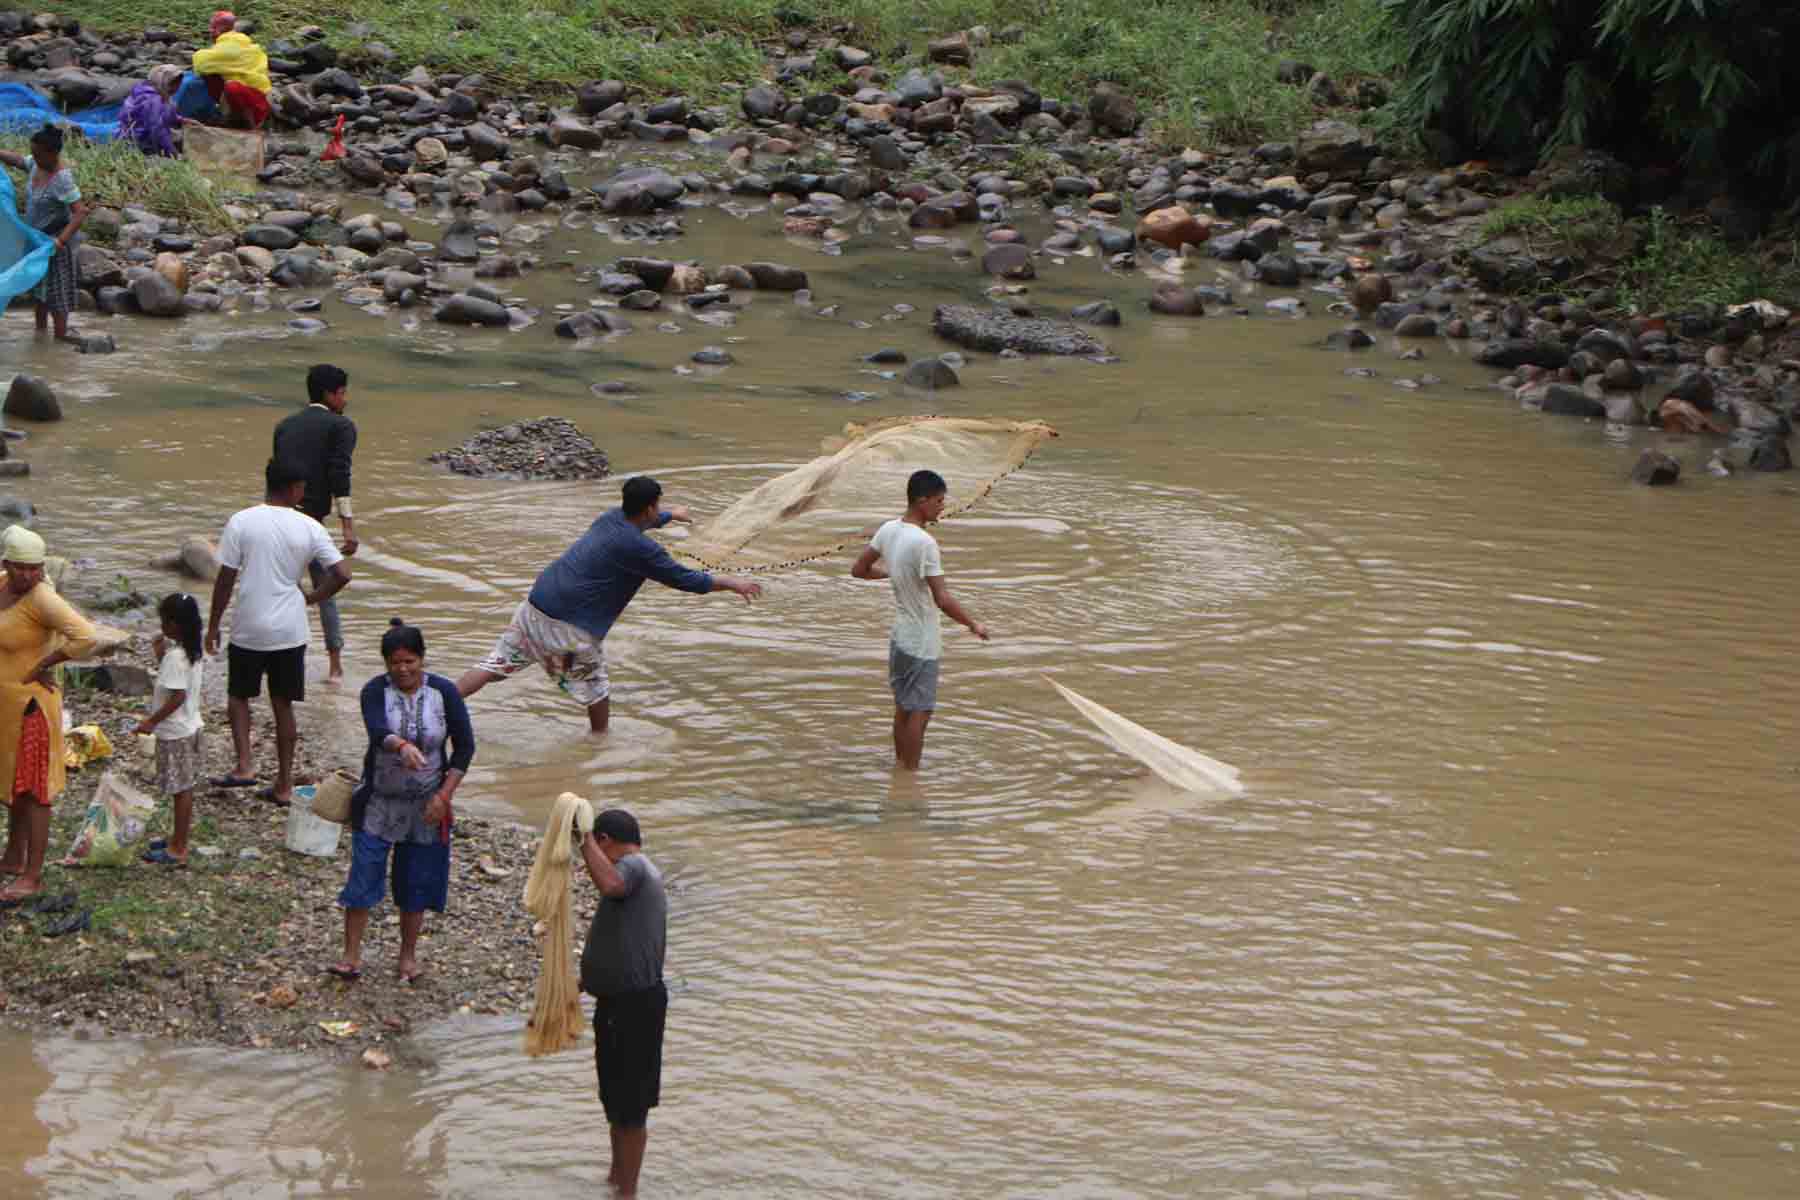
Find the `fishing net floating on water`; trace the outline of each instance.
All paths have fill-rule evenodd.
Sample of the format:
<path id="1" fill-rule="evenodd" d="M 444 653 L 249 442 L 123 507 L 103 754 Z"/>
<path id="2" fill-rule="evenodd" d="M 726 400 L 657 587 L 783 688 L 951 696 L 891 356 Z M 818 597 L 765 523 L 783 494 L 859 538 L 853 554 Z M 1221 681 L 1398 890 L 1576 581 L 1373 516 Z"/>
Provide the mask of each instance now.
<path id="1" fill-rule="evenodd" d="M 1220 792 L 1238 796 L 1244 791 L 1237 769 L 1150 731 L 1046 677 L 1047 681 L 1079 712 L 1093 723 L 1118 750 L 1140 762 L 1165 781 L 1176 787 L 1195 792 Z"/>
<path id="2" fill-rule="evenodd" d="M 950 492 L 941 520 L 965 511 L 989 493 L 996 483 L 1024 464 L 1042 443 L 1058 434 L 1046 423 L 955 417 L 928 416 L 895 418 L 867 425 L 847 424 L 843 437 L 829 442 L 821 458 L 764 483 L 700 526 L 687 541 L 671 543 L 671 551 L 715 571 L 753 571 L 778 569 L 821 558 L 868 539 L 880 524 L 904 510 L 907 480 L 916 469 L 932 469 L 944 477 Z"/>

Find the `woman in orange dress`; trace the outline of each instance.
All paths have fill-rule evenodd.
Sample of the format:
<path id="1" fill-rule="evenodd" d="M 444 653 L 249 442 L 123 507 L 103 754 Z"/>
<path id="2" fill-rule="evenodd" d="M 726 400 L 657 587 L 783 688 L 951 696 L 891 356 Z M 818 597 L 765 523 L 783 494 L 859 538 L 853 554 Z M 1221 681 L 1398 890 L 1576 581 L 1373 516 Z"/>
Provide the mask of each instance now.
<path id="1" fill-rule="evenodd" d="M 44 577 L 45 542 L 36 534 L 16 524 L 6 530 L 0 545 L 0 566 L 5 572 L 0 591 L 0 780 L 8 781 L 0 789 L 11 810 L 6 847 L 0 858 L 0 874 L 15 877 L 0 893 L 0 906 L 11 907 L 42 890 L 42 869 L 48 840 L 51 806 L 65 785 L 61 698 L 51 673 L 58 664 L 92 654 L 98 647 L 97 629 L 62 598 Z"/>

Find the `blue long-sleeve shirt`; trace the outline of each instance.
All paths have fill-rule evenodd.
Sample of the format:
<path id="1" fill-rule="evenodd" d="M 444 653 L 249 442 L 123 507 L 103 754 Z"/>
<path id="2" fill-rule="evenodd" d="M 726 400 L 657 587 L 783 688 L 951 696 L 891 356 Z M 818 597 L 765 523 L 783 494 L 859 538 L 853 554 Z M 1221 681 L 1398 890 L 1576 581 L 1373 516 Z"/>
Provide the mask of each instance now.
<path id="1" fill-rule="evenodd" d="M 602 514 L 568 550 L 540 574 L 529 595 L 529 603 L 545 615 L 580 628 L 598 640 L 604 638 L 646 579 L 653 579 L 669 587 L 698 594 L 709 593 L 714 587 L 711 573 L 681 566 L 662 545 L 632 524 L 618 507 Z M 665 512 L 658 527 L 671 519 Z"/>

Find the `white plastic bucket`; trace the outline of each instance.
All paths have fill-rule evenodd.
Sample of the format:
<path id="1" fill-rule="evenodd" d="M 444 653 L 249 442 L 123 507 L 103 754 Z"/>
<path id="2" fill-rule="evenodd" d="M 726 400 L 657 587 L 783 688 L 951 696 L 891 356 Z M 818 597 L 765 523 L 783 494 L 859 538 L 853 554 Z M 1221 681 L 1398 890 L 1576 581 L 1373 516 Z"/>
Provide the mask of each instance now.
<path id="1" fill-rule="evenodd" d="M 295 788 L 288 812 L 286 835 L 286 846 L 291 851 L 315 857 L 334 857 L 338 849 L 342 826 L 315 817 L 311 808 L 315 790 L 311 784 Z"/>

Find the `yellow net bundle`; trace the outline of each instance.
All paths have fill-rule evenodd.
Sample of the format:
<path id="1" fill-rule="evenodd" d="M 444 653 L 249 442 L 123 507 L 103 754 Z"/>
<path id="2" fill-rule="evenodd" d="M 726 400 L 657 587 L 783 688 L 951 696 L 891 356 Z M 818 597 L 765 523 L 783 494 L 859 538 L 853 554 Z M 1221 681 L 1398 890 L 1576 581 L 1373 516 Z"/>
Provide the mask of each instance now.
<path id="1" fill-rule="evenodd" d="M 594 818 L 592 807 L 586 799 L 564 792 L 555 802 L 523 893 L 523 903 L 542 926 L 542 960 L 531 1017 L 526 1030 L 525 1052 L 535 1058 L 573 1047 L 580 1043 L 584 1024 L 573 963 L 571 923 L 571 871 L 576 854 L 575 829 L 591 830 Z"/>
<path id="2" fill-rule="evenodd" d="M 918 469 L 932 469 L 945 478 L 950 492 L 943 519 L 967 510 L 1057 433 L 1045 422 L 927 416 L 895 418 L 867 425 L 849 424 L 842 439 L 833 439 L 818 459 L 761 485 L 700 526 L 684 541 L 670 544 L 672 552 L 718 572 L 772 570 L 821 558 L 868 539 L 880 523 L 904 509 L 907 478 Z"/>

